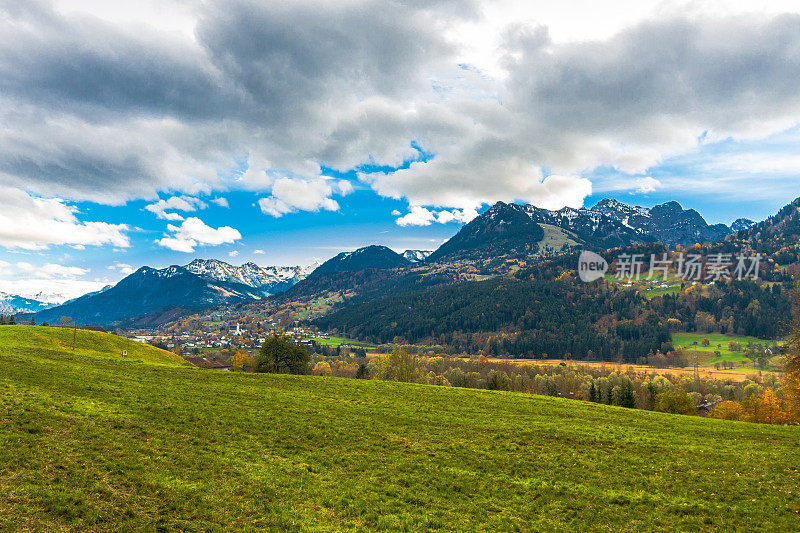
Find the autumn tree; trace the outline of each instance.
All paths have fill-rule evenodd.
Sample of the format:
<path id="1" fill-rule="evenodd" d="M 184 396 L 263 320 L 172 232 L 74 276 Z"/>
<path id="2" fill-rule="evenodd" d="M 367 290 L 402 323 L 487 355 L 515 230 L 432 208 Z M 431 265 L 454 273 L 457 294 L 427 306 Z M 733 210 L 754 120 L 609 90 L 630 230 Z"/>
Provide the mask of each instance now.
<path id="1" fill-rule="evenodd" d="M 767 388 L 764 392 L 760 400 L 758 412 L 758 422 L 773 424 L 777 424 L 783 422 L 785 415 L 782 409 L 780 400 L 771 388 Z"/>
<path id="2" fill-rule="evenodd" d="M 743 420 L 745 417 L 745 410 L 739 402 L 733 401 L 724 401 L 719 404 L 709 413 L 709 417 L 717 419 L 732 420 Z"/>
<path id="3" fill-rule="evenodd" d="M 418 365 L 416 357 L 401 347 L 394 350 L 391 354 L 381 359 L 380 364 L 379 377 L 380 379 L 404 382 L 414 382 L 417 376 Z"/>
<path id="4" fill-rule="evenodd" d="M 321 362 L 316 363 L 312 371 L 312 374 L 320 376 L 330 376 L 332 371 L 329 363 L 323 361 L 319 361 Z"/>
<path id="5" fill-rule="evenodd" d="M 680 414 L 696 414 L 696 407 L 694 402 L 684 389 L 676 389 L 672 391 L 667 391 L 657 395 L 655 405 L 655 410 L 662 412 Z"/>
<path id="6" fill-rule="evenodd" d="M 787 358 L 785 369 L 783 388 L 786 396 L 789 415 L 794 421 L 800 421 L 800 287 L 794 291 L 794 298 L 795 318 L 791 335 L 790 334 L 789 345 L 790 352 Z"/>
<path id="7" fill-rule="evenodd" d="M 231 362 L 231 370 L 236 371 L 253 371 L 255 368 L 255 362 L 254 357 L 250 354 L 246 352 L 239 351 L 232 357 Z"/>

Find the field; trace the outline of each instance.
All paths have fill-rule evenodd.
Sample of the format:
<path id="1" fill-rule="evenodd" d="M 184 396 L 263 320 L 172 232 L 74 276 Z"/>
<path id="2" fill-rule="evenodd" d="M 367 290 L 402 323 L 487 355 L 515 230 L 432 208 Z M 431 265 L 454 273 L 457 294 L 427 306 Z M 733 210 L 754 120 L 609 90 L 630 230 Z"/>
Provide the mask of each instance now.
<path id="1" fill-rule="evenodd" d="M 569 359 L 524 359 L 488 358 L 490 362 L 525 365 L 526 364 L 532 365 L 555 366 L 562 364 L 576 368 L 585 367 L 597 370 L 642 373 L 657 373 L 662 375 L 681 376 L 693 376 L 695 372 L 694 366 L 658 368 L 646 365 L 598 361 L 589 361 Z M 699 376 L 723 380 L 729 380 L 739 382 L 744 381 L 758 372 L 750 369 L 746 372 L 742 369 L 717 370 L 712 367 L 707 367 L 700 366 L 697 372 Z"/>
<path id="2" fill-rule="evenodd" d="M 74 354 L 63 330 L 0 326 L 0 530 L 191 530 L 270 529 L 336 531 L 347 530 L 642 530 L 792 530 L 800 521 L 800 428 L 757 425 L 647 412 L 531 395 L 384 382 L 298 376 L 242 374 L 202 370 L 186 366 L 172 355 L 106 335 L 79 331 L 78 348 Z"/>
<path id="3" fill-rule="evenodd" d="M 331 336 L 325 337 L 316 337 L 313 339 L 321 345 L 326 345 L 335 348 L 343 344 L 347 344 L 350 346 L 369 348 L 375 347 L 373 345 L 356 340 L 343 337 Z"/>
<path id="4" fill-rule="evenodd" d="M 744 351 L 735 352 L 729 349 L 728 344 L 732 339 L 745 347 L 749 344 L 766 348 L 770 348 L 773 342 L 753 337 L 736 336 L 713 333 L 674 333 L 672 337 L 674 346 L 682 346 L 692 364 L 694 360 L 694 352 L 697 352 L 699 365 L 712 366 L 723 361 L 741 363 L 732 370 L 742 372 L 756 372 L 760 369 L 744 355 Z M 764 369 L 770 371 L 780 371 L 781 369 L 775 366 L 773 362 Z M 709 346 L 702 346 L 702 339 L 709 339 Z M 718 357 L 714 352 L 719 352 Z"/>
<path id="5" fill-rule="evenodd" d="M 653 279 L 648 279 L 646 273 L 641 275 L 639 280 L 617 279 L 614 274 L 605 274 L 604 279 L 609 282 L 619 284 L 625 287 L 630 287 L 640 291 L 644 297 L 649 299 L 667 294 L 674 295 L 679 293 L 683 281 L 680 277 L 670 273 L 666 280 L 663 279 L 663 274 L 657 273 L 653 276 Z"/>

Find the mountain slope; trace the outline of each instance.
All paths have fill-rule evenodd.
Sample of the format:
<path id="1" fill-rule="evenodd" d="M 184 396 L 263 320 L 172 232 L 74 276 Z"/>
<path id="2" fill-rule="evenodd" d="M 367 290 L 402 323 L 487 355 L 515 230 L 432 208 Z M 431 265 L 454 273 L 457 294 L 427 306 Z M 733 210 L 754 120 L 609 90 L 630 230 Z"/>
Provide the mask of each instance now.
<path id="1" fill-rule="evenodd" d="M 352 252 L 343 252 L 325 262 L 314 270 L 311 276 L 335 272 L 350 271 L 358 271 L 368 269 L 390 269 L 410 266 L 412 262 L 385 246 L 373 245 L 360 248 Z"/>
<path id="2" fill-rule="evenodd" d="M 728 238 L 730 242 L 747 246 L 750 250 L 764 254 L 774 254 L 777 263 L 784 265 L 800 263 L 800 197 L 785 206 L 775 215 L 763 221 L 741 230 Z"/>
<path id="3" fill-rule="evenodd" d="M 498 202 L 490 209 L 464 226 L 457 234 L 443 244 L 426 259 L 431 262 L 467 259 L 486 259 L 502 255 L 525 256 L 536 250 L 537 244 L 544 236 L 543 229 L 517 205 Z"/>
<path id="4" fill-rule="evenodd" d="M 307 270 L 302 267 L 260 267 L 250 262 L 239 267 L 217 260 L 197 259 L 184 267 L 176 265 L 162 269 L 143 267 L 122 280 L 118 284 L 64 303 L 59 306 L 38 312 L 35 316 L 37 321 L 54 322 L 62 316 L 77 318 L 80 324 L 91 323 L 110 325 L 121 321 L 141 327 L 160 324 L 166 320 L 193 313 L 204 308 L 262 298 L 287 289 L 306 277 Z"/>

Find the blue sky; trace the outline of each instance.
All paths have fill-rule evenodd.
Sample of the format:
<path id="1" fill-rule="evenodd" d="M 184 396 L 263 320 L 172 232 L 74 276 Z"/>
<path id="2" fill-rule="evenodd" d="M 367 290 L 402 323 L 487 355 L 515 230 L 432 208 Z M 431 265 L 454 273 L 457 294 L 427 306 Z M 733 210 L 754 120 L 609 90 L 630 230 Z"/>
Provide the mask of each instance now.
<path id="1" fill-rule="evenodd" d="M 349 2 L 223 2 L 57 0 L 0 6 L 0 214 L 0 291 L 56 300 L 94 290 L 143 265 L 185 264 L 198 257 L 273 265 L 305 265 L 363 245 L 379 243 L 397 249 L 433 249 L 495 201 L 519 201 L 547 208 L 590 206 L 606 196 L 646 207 L 673 200 L 700 212 L 710 223 L 766 218 L 800 194 L 800 95 L 796 88 L 800 73 L 800 7 L 794 2 L 772 2 L 620 0 L 611 4 L 577 0 L 562 3 L 497 1 L 405 3 L 364 0 Z"/>

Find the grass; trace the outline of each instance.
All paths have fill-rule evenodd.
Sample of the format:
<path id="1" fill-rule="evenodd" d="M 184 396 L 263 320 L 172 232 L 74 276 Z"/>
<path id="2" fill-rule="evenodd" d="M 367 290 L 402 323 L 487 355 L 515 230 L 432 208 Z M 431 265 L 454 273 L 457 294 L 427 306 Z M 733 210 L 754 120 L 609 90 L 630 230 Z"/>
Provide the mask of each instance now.
<path id="1" fill-rule="evenodd" d="M 708 366 L 723 362 L 737 362 L 742 363 L 736 370 L 757 372 L 758 368 L 746 357 L 744 351 L 733 351 L 729 349 L 728 344 L 732 339 L 742 345 L 743 349 L 749 344 L 757 345 L 766 348 L 772 347 L 773 342 L 753 337 L 731 335 L 715 333 L 673 333 L 672 337 L 673 345 L 682 347 L 689 357 L 689 362 L 693 362 L 694 352 L 698 353 L 698 361 L 701 365 Z M 709 346 L 702 346 L 703 339 L 709 339 Z M 780 368 L 774 368 L 770 367 L 764 370 L 773 371 L 780 371 Z M 719 355 L 714 354 L 719 351 Z"/>
<path id="2" fill-rule="evenodd" d="M 326 345 L 335 348 L 343 344 L 347 344 L 351 346 L 358 347 L 366 347 L 364 348 L 374 347 L 374 345 L 356 340 L 343 337 L 333 336 L 328 336 L 326 337 L 315 337 L 314 339 L 321 345 Z"/>
<path id="3" fill-rule="evenodd" d="M 127 351 L 127 359 L 155 364 L 188 365 L 182 358 L 174 354 L 143 343 L 135 342 L 120 336 L 88 330 L 39 326 L 2 326 L 0 333 L 0 352 L 15 351 L 27 353 L 66 352 L 73 353 L 73 338 L 75 342 L 75 356 L 90 356 L 94 358 L 110 358 L 115 360 L 122 357 L 122 351 Z"/>
<path id="4" fill-rule="evenodd" d="M 0 327 L 0 530 L 375 530 L 555 531 L 560 530 L 791 530 L 800 522 L 800 428 L 759 425 L 662 414 L 531 395 L 384 382 L 298 376 L 241 374 L 199 370 L 167 355 L 159 356 L 117 338 L 93 337 L 99 342 L 73 354 L 58 331 L 31 330 L 32 342 L 25 327 Z M 129 358 L 117 356 L 121 346 L 128 346 Z"/>

